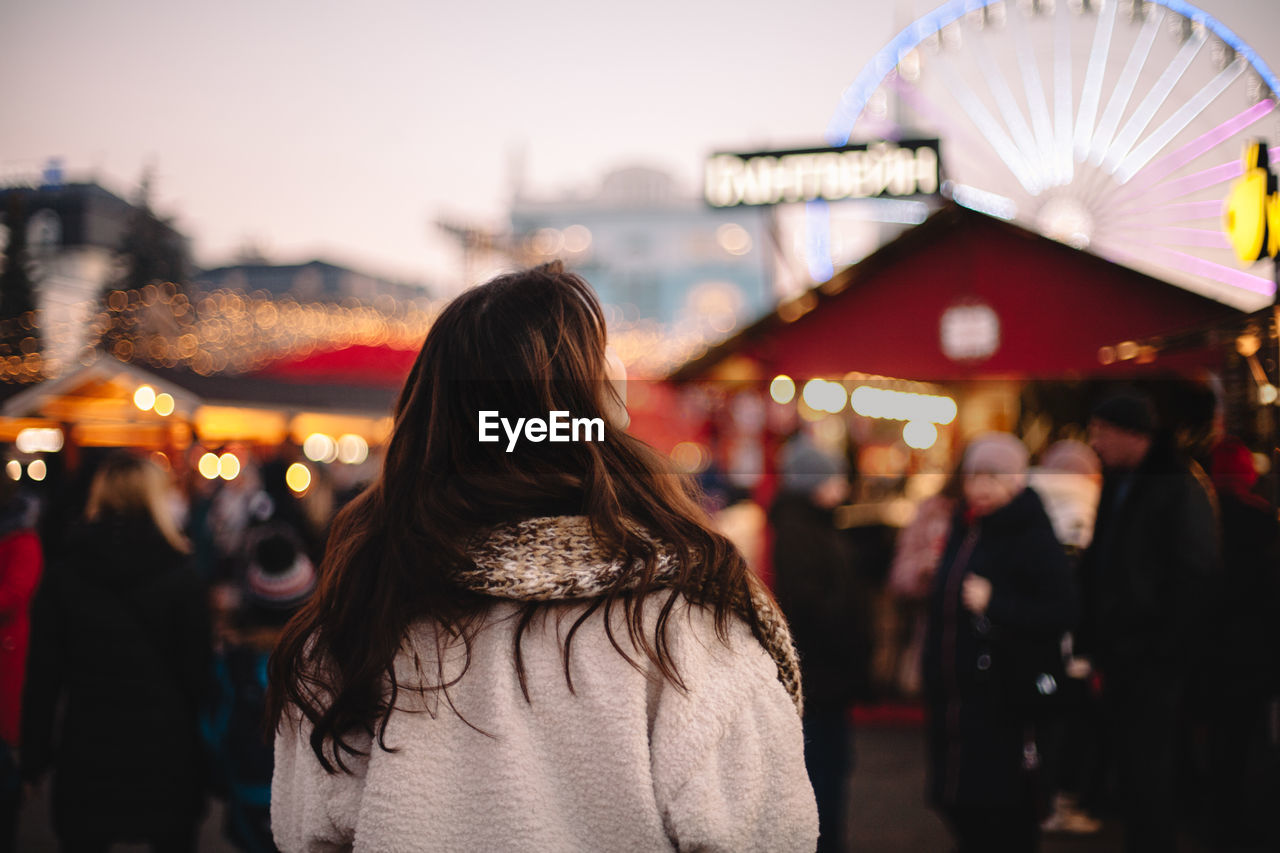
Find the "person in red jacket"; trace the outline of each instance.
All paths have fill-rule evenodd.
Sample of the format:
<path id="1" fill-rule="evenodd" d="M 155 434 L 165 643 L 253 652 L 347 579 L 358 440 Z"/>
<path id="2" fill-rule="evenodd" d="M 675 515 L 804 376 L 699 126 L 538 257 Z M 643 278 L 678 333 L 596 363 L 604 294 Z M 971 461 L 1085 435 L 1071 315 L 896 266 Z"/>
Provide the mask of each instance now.
<path id="1" fill-rule="evenodd" d="M 19 738 L 19 720 L 29 636 L 29 609 L 42 569 L 42 553 L 39 540 L 33 529 L 34 514 L 29 503 L 18 495 L 16 482 L 0 475 L 0 852 L 14 849 L 21 785 L 14 752 Z"/>

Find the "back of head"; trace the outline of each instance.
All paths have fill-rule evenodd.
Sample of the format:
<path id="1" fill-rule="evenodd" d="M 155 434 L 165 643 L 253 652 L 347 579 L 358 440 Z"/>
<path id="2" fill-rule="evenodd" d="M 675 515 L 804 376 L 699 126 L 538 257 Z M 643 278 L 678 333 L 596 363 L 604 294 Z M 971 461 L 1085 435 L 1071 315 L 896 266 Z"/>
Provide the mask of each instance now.
<path id="1" fill-rule="evenodd" d="M 962 463 L 962 471 L 967 475 L 979 473 L 1025 477 L 1029 461 L 1029 454 L 1026 447 L 1020 439 L 1010 433 L 998 432 L 984 432 L 971 439 L 966 449 Z"/>
<path id="2" fill-rule="evenodd" d="M 381 684 L 411 622 L 426 618 L 465 643 L 489 601 L 463 588 L 461 575 L 480 571 L 468 550 L 470 540 L 494 525 L 538 515 L 585 515 L 602 546 L 634 572 L 620 574 L 603 596 L 606 604 L 619 603 L 637 631 L 641 622 L 633 603 L 658 587 L 715 607 L 718 625 L 725 626 L 734 596 L 742 594 L 749 583 L 745 563 L 727 539 L 712 530 L 686 479 L 676 475 L 665 456 L 625 433 L 607 368 L 605 316 L 593 291 L 584 280 L 554 263 L 498 277 L 455 298 L 434 322 L 395 406 L 393 431 L 379 478 L 334 519 L 317 591 L 286 628 L 273 662 L 270 719 L 280 721 L 286 702 L 296 705 L 317 725 L 316 754 L 328 766 L 319 744 L 328 742 L 337 758 L 341 739 L 351 728 L 385 726 L 391 712 Z M 501 427 L 496 441 L 480 441 L 480 418 L 485 411 L 511 425 L 528 418 L 549 419 L 552 411 L 596 423 L 580 441 L 512 441 Z M 334 678 L 328 686 L 333 702 L 323 706 L 312 689 L 316 660 L 324 660 Z M 664 640 L 639 635 L 645 653 L 668 674 Z M 671 546 L 676 556 L 676 574 L 657 578 L 658 542 Z"/>
<path id="3" fill-rule="evenodd" d="M 845 460 L 820 448 L 809 436 L 800 433 L 783 447 L 779 459 L 781 478 L 781 487 L 784 492 L 808 495 L 830 478 L 847 476 L 848 468 Z"/>
<path id="4" fill-rule="evenodd" d="M 189 546 L 180 531 L 167 500 L 165 476 L 153 463 L 129 453 L 121 452 L 109 455 L 97 469 L 91 484 L 85 511 L 86 518 L 91 521 L 114 519 L 142 522 L 151 525 L 176 550 L 186 552 Z"/>
<path id="5" fill-rule="evenodd" d="M 1041 456 L 1040 465 L 1041 469 L 1048 472 L 1073 474 L 1091 477 L 1101 476 L 1101 463 L 1096 453 L 1085 443 L 1070 439 L 1064 439 L 1051 444 Z"/>
<path id="6" fill-rule="evenodd" d="M 1092 412 L 1092 417 L 1129 432 L 1150 436 L 1154 435 L 1158 427 L 1158 419 L 1153 401 L 1147 394 L 1134 390 L 1123 390 L 1109 395 L 1096 405 Z"/>

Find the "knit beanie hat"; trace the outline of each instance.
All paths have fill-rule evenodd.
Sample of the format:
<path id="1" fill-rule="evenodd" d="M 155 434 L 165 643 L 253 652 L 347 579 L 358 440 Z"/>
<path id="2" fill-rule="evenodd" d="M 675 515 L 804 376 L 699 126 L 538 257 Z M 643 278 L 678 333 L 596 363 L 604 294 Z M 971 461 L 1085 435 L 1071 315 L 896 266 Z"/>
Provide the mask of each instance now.
<path id="1" fill-rule="evenodd" d="M 800 435 L 791 441 L 782 449 L 779 466 L 782 477 L 781 487 L 783 491 L 808 494 L 831 477 L 847 475 L 847 465 L 845 460 L 823 451 L 806 436 Z"/>
<path id="2" fill-rule="evenodd" d="M 1023 443 L 1014 435 L 1002 432 L 985 432 L 972 439 L 965 453 L 962 465 L 962 472 L 967 475 L 979 473 L 1016 476 L 1025 482 L 1029 460 L 1029 452 Z"/>
<path id="3" fill-rule="evenodd" d="M 274 610 L 289 610 L 300 606 L 315 588 L 317 578 L 315 569 L 297 537 L 286 525 L 271 523 L 252 530 L 248 541 L 250 564 L 246 579 L 245 602 L 252 606 Z"/>
<path id="4" fill-rule="evenodd" d="M 1148 396 L 1135 392 L 1121 392 L 1106 398 L 1093 409 L 1092 417 L 1131 432 L 1150 435 L 1156 431 L 1157 419 L 1153 403 Z"/>
<path id="5" fill-rule="evenodd" d="M 1101 474 L 1101 464 L 1095 452 L 1087 445 L 1079 441 L 1067 439 L 1056 442 L 1045 451 L 1041 458 L 1040 466 L 1042 470 L 1090 476 L 1097 476 Z"/>

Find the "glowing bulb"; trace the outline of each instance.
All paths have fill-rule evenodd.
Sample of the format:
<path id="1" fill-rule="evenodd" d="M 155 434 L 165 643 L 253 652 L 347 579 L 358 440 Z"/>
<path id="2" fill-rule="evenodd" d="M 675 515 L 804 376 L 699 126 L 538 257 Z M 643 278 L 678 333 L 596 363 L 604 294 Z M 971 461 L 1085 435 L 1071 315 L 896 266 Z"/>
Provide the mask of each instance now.
<path id="1" fill-rule="evenodd" d="M 155 397 L 154 406 L 156 413 L 162 416 L 168 416 L 174 411 L 175 405 L 174 397 L 167 393 L 161 393 Z"/>
<path id="2" fill-rule="evenodd" d="M 369 450 L 367 442 L 360 436 L 352 434 L 345 434 L 338 439 L 337 448 L 338 460 L 346 464 L 360 464 L 367 459 Z"/>
<path id="3" fill-rule="evenodd" d="M 907 421 L 903 428 L 903 439 L 908 446 L 919 450 L 925 450 L 933 446 L 938 436 L 937 428 L 931 423 L 926 421 Z"/>
<path id="4" fill-rule="evenodd" d="M 133 400 L 136 407 L 143 411 L 151 410 L 155 404 L 156 400 L 156 394 L 153 388 L 148 385 L 142 385 L 136 391 Z"/>
<path id="5" fill-rule="evenodd" d="M 825 391 L 826 380 L 820 379 L 812 379 L 804 385 L 802 392 L 802 400 L 810 408 L 816 411 L 825 411 L 826 396 Z"/>
<path id="6" fill-rule="evenodd" d="M 312 476 L 309 468 L 304 464 L 299 462 L 295 462 L 288 467 L 285 477 L 286 483 L 293 492 L 300 494 L 306 491 L 309 487 L 312 480 Z"/>
<path id="7" fill-rule="evenodd" d="M 223 454 L 217 459 L 218 471 L 218 476 L 227 481 L 234 480 L 239 474 L 241 470 L 241 464 L 237 456 L 233 453 L 228 452 Z"/>
<path id="8" fill-rule="evenodd" d="M 313 433 L 304 440 L 303 447 L 304 455 L 312 462 L 331 462 L 337 456 L 337 446 L 335 442 L 330 436 L 319 433 Z"/>
<path id="9" fill-rule="evenodd" d="M 11 460 L 6 464 L 5 469 L 7 475 L 14 481 L 20 480 L 22 475 L 22 466 L 20 462 L 16 460 Z"/>
<path id="10" fill-rule="evenodd" d="M 1259 387 L 1258 392 L 1259 401 L 1263 405 L 1270 405 L 1276 402 L 1278 395 L 1278 390 L 1276 386 L 1268 383 Z"/>
<path id="11" fill-rule="evenodd" d="M 197 466 L 201 475 L 210 480 L 216 479 L 219 475 L 219 460 L 217 455 L 211 452 L 207 452 L 201 456 Z"/>
<path id="12" fill-rule="evenodd" d="M 773 379 L 770 385 L 770 393 L 773 400 L 779 404 L 785 404 L 790 402 L 794 398 L 795 392 L 795 384 L 791 377 L 784 374 L 780 374 Z"/>
<path id="13" fill-rule="evenodd" d="M 27 475 L 34 481 L 43 481 L 47 474 L 47 467 L 45 462 L 39 458 L 29 463 L 27 470 Z"/>

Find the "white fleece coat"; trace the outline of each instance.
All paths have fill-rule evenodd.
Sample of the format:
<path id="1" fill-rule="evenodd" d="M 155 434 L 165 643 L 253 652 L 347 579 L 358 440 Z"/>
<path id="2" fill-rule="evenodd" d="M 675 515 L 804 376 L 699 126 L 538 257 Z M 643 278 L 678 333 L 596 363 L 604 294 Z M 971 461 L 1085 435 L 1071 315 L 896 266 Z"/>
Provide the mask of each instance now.
<path id="1" fill-rule="evenodd" d="M 573 638 L 571 664 L 574 692 L 565 683 L 560 640 L 578 611 L 567 605 L 532 624 L 522 640 L 531 704 L 523 697 L 511 657 L 517 605 L 500 601 L 473 643 L 470 668 L 448 694 L 457 714 L 443 700 L 401 699 L 391 718 L 385 735 L 391 754 L 364 738 L 358 742 L 371 756 L 353 759 L 355 775 L 326 775 L 312 751 L 306 724 L 286 725 L 276 737 L 271 826 L 282 851 L 539 851 L 720 851 L 778 853 L 815 850 L 818 818 L 804 763 L 800 720 L 772 659 L 741 620 L 733 619 L 728 647 L 715 636 L 712 617 L 681 602 L 667 629 L 685 692 L 665 681 L 641 654 L 639 670 L 623 659 L 606 637 L 602 613 L 594 613 Z M 412 653 L 422 658 L 424 673 L 433 674 L 436 656 L 433 630 L 427 625 L 412 633 L 412 651 L 398 660 L 400 678 L 412 680 Z M 444 655 L 449 676 L 461 670 L 461 650 Z M 651 626 L 664 593 L 650 598 L 644 615 Z M 625 627 L 614 612 L 615 637 L 629 649 Z"/>

